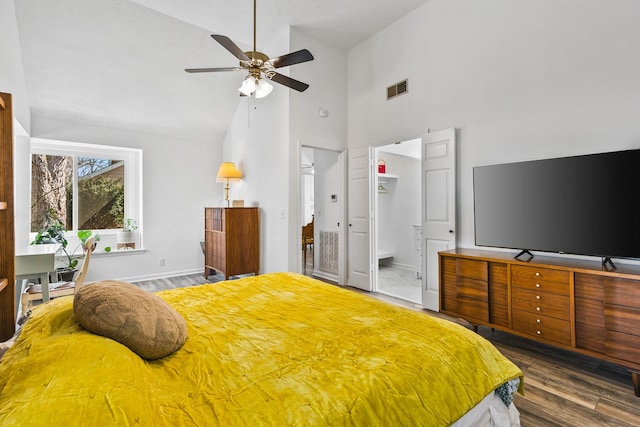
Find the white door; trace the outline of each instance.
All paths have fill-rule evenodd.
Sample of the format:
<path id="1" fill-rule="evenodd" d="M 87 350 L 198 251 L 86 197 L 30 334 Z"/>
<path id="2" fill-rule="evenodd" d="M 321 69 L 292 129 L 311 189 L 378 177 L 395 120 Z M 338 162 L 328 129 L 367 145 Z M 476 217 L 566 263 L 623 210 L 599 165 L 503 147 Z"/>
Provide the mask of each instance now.
<path id="1" fill-rule="evenodd" d="M 439 311 L 439 295 L 438 252 L 455 248 L 456 244 L 456 156 L 455 129 L 448 129 L 430 133 L 423 136 L 422 169 L 423 182 L 422 187 L 423 196 L 422 219 L 422 264 L 423 273 L 422 304 L 424 308 L 435 311 Z"/>
<path id="2" fill-rule="evenodd" d="M 364 147 L 360 148 L 349 149 L 348 160 L 348 279 L 348 285 L 368 291 L 372 291 L 372 259 L 371 252 L 373 247 L 370 243 L 370 228 L 372 211 L 371 206 L 371 185 L 370 181 L 372 165 L 372 147 Z"/>

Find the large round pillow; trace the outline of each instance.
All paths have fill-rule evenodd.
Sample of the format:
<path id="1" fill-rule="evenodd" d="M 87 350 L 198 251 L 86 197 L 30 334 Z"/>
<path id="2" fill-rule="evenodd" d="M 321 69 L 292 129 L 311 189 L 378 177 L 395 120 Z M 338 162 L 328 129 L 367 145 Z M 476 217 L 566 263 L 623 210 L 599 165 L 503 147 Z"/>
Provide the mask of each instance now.
<path id="1" fill-rule="evenodd" d="M 187 339 L 186 323 L 182 316 L 156 295 L 128 283 L 115 281 L 101 281 L 79 288 L 76 292 L 73 305 L 74 313 L 77 322 L 88 331 L 117 341 L 126 346 L 144 359 L 153 360 L 167 356 L 181 347 Z"/>

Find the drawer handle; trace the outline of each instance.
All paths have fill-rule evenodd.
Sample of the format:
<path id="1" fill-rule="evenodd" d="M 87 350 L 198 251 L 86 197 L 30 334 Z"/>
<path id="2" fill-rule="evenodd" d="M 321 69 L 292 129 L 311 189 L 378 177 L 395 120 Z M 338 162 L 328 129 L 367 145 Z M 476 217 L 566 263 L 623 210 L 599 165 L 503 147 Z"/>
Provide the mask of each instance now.
<path id="1" fill-rule="evenodd" d="M 540 319 L 536 319 L 537 324 L 538 323 L 541 323 L 541 320 Z"/>
<path id="2" fill-rule="evenodd" d="M 538 300 L 542 299 L 541 298 L 541 296 L 537 295 L 536 298 Z"/>
<path id="3" fill-rule="evenodd" d="M 536 310 L 540 312 L 541 310 L 541 308 L 540 307 L 536 307 Z"/>
<path id="4" fill-rule="evenodd" d="M 539 271 L 538 273 L 537 271 L 535 274 L 536 277 L 539 277 L 540 275 Z"/>
<path id="5" fill-rule="evenodd" d="M 536 288 L 540 288 L 542 286 L 538 283 L 535 284 Z"/>
<path id="6" fill-rule="evenodd" d="M 539 336 L 540 334 L 541 336 L 542 332 L 538 330 L 539 331 L 536 331 Z"/>

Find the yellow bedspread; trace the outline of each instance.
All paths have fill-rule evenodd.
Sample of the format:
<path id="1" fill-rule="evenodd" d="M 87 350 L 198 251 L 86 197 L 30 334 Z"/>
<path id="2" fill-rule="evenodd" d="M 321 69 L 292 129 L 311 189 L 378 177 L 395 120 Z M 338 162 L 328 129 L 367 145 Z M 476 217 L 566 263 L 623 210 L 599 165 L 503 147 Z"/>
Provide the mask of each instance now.
<path id="1" fill-rule="evenodd" d="M 157 293 L 186 318 L 189 336 L 184 346 L 171 356 L 147 363 L 120 343 L 86 332 L 74 321 L 71 296 L 60 298 L 36 308 L 17 341 L 0 363 L 0 426 L 58 426 L 74 425 L 97 426 L 346 426 L 442 426 L 451 424 L 499 385 L 521 375 L 521 371 L 481 337 L 453 323 L 381 302 L 372 298 L 291 273 L 278 273 Z"/>

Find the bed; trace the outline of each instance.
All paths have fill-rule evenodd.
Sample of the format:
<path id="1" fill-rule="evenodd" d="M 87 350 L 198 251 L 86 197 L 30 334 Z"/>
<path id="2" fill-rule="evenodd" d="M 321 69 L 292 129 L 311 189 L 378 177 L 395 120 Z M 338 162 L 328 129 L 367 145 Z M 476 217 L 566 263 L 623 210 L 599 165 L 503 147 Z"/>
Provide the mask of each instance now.
<path id="1" fill-rule="evenodd" d="M 493 345 L 464 327 L 423 313 L 395 306 L 355 292 L 292 273 L 276 273 L 156 293 L 187 321 L 188 338 L 182 347 L 170 355 L 154 361 L 146 361 L 118 342 L 86 331 L 74 320 L 73 297 L 62 297 L 35 308 L 17 340 L 0 362 L 0 425 L 67 425 L 72 421 L 81 421 L 83 425 L 197 426 L 424 426 L 519 425 L 516 408 L 508 400 L 522 377 L 520 369 L 500 354 Z"/>

